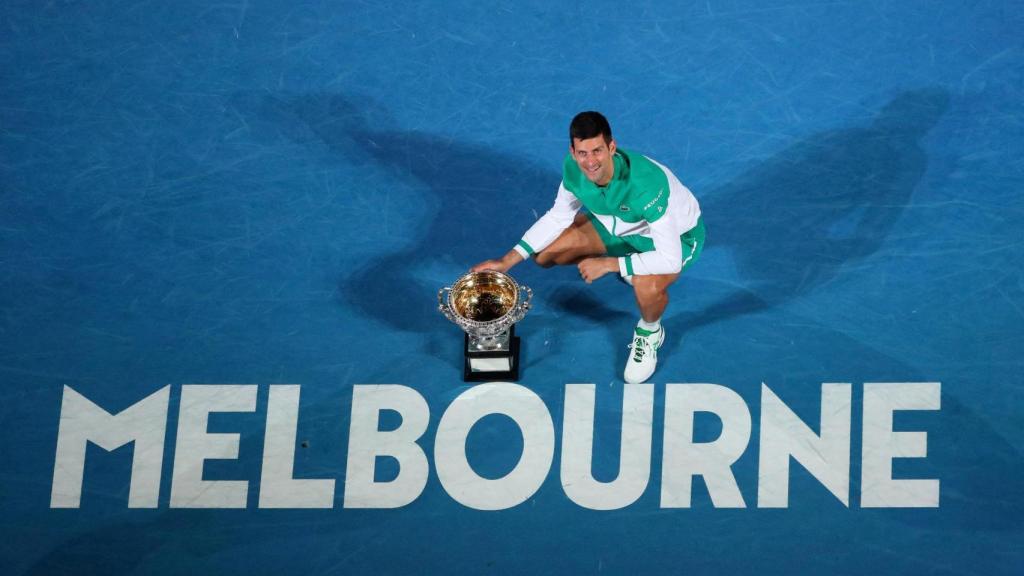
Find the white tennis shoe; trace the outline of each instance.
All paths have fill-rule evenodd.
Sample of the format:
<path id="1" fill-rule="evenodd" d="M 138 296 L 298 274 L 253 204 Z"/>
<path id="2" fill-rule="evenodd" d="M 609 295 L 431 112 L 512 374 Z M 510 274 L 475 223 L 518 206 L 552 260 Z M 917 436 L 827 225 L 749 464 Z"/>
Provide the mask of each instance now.
<path id="1" fill-rule="evenodd" d="M 657 363 L 657 349 L 664 343 L 664 326 L 653 332 L 649 332 L 638 327 L 635 330 L 633 340 L 629 346 L 630 353 L 624 373 L 624 382 L 633 384 L 646 382 L 654 373 Z"/>

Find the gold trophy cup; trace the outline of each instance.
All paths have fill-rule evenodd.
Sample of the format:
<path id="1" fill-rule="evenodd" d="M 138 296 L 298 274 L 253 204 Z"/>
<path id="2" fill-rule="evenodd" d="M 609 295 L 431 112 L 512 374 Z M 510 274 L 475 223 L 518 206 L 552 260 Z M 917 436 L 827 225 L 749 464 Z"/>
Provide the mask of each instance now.
<path id="1" fill-rule="evenodd" d="M 438 308 L 441 313 L 465 332 L 464 345 L 464 381 L 516 381 L 519 376 L 519 338 L 515 334 L 515 323 L 522 319 L 530 308 L 532 289 L 518 283 L 510 276 L 498 271 L 467 272 L 452 285 L 438 290 Z"/>

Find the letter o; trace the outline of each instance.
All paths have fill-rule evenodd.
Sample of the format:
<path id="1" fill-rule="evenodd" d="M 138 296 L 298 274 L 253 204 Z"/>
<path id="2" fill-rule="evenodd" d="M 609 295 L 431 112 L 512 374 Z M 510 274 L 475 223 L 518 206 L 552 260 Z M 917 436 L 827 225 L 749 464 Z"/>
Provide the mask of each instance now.
<path id="1" fill-rule="evenodd" d="M 550 413 L 541 398 L 525 387 L 510 383 L 487 383 L 474 386 L 456 398 L 441 417 L 435 440 L 435 464 L 440 482 L 451 497 L 465 506 L 481 510 L 499 510 L 513 507 L 527 500 L 539 489 L 550 471 L 554 449 L 554 428 Z M 490 414 L 502 414 L 512 419 L 521 430 L 523 438 L 523 452 L 514 469 L 502 478 L 490 479 L 481 477 L 471 468 L 466 455 L 465 447 L 468 434 L 477 421 Z"/>

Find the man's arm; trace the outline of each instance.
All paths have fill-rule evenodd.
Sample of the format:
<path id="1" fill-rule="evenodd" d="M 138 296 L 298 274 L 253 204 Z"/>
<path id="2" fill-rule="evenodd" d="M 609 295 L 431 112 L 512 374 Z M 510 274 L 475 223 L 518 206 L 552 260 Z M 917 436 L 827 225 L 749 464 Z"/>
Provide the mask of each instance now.
<path id="1" fill-rule="evenodd" d="M 650 224 L 651 236 L 654 243 L 654 250 L 618 258 L 618 270 L 622 276 L 664 274 L 674 274 L 680 272 L 682 267 L 682 249 L 679 231 L 670 218 L 663 217 Z"/>
<path id="2" fill-rule="evenodd" d="M 655 249 L 622 257 L 594 257 L 583 260 L 578 265 L 581 277 L 589 284 L 608 273 L 617 272 L 622 276 L 674 274 L 680 272 L 682 267 L 682 249 L 677 225 L 667 216 L 650 223 L 651 234 Z"/>
<path id="3" fill-rule="evenodd" d="M 562 183 L 559 187 L 553 206 L 529 228 L 515 247 L 499 259 L 486 260 L 472 267 L 470 271 L 494 270 L 505 272 L 515 265 L 549 246 L 563 231 L 571 225 L 576 214 L 583 205 Z"/>

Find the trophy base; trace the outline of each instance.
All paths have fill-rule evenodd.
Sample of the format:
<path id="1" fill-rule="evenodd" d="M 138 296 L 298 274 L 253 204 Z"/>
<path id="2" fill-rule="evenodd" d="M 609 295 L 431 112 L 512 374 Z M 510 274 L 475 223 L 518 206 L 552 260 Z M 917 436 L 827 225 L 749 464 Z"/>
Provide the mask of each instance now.
<path id="1" fill-rule="evenodd" d="M 477 350 L 472 347 L 469 334 L 465 334 L 464 347 L 464 381 L 471 382 L 496 381 L 516 381 L 519 377 L 520 338 L 515 335 L 515 325 L 509 327 L 507 345 L 495 350 Z"/>

